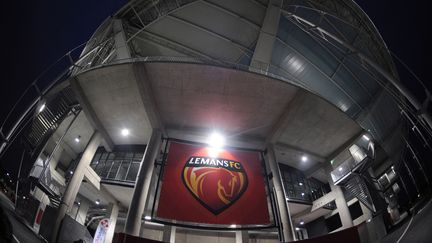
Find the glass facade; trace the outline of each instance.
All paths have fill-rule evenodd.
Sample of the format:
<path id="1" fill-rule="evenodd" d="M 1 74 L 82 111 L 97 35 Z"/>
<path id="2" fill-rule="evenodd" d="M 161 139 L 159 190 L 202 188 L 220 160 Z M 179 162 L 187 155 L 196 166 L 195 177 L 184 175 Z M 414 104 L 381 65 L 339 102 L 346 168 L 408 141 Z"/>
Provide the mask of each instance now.
<path id="1" fill-rule="evenodd" d="M 311 203 L 315 200 L 321 197 L 331 191 L 330 187 L 328 183 L 324 183 L 316 179 L 312 178 L 306 178 L 304 174 L 300 171 L 292 167 L 283 164 L 279 164 L 280 169 L 281 171 L 282 179 L 286 192 L 287 197 L 288 195 L 289 200 L 295 201 L 299 201 L 307 203 Z"/>
<path id="2" fill-rule="evenodd" d="M 145 146 L 117 146 L 112 152 L 108 152 L 102 147 L 98 148 L 97 152 L 92 160 L 90 165 L 101 178 L 103 180 L 110 180 L 126 182 L 135 182 L 143 155 L 145 150 Z"/>

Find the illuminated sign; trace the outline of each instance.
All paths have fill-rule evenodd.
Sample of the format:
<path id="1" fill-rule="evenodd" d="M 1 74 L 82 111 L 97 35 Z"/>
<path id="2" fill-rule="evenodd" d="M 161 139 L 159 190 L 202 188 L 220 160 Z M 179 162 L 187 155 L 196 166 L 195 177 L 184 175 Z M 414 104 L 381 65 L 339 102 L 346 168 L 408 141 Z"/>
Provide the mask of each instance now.
<path id="1" fill-rule="evenodd" d="M 233 225 L 253 227 L 259 227 L 271 225 L 265 181 L 260 152 L 229 149 L 218 149 L 215 155 L 215 151 L 204 146 L 175 142 L 170 142 L 169 150 L 162 177 L 156 212 L 156 219 L 177 224 L 198 224 L 202 226 Z"/>

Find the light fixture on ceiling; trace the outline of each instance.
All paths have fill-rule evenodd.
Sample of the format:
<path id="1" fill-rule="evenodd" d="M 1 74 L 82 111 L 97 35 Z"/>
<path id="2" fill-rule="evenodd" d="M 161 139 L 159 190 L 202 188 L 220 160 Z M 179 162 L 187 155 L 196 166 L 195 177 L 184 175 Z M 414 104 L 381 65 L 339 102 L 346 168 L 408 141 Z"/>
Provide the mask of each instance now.
<path id="1" fill-rule="evenodd" d="M 150 215 L 149 217 L 148 215 L 144 217 L 144 219 L 150 221 L 152 219 Z"/>
<path id="2" fill-rule="evenodd" d="M 79 201 L 76 203 L 79 205 L 82 203 Z"/>
<path id="3" fill-rule="evenodd" d="M 343 170 L 342 166 L 341 168 L 340 166 L 338 170 L 341 172 Z"/>
<path id="4" fill-rule="evenodd" d="M 79 135 L 74 139 L 76 143 L 79 143 L 81 138 L 81 136 Z"/>
<path id="5" fill-rule="evenodd" d="M 306 195 L 305 194 L 303 191 L 301 194 L 302 197 Z"/>
<path id="6" fill-rule="evenodd" d="M 365 133 L 362 137 L 364 140 L 369 141 L 370 141 L 369 135 L 368 137 Z"/>
<path id="7" fill-rule="evenodd" d="M 236 224 L 232 224 L 231 223 L 230 228 L 236 228 L 238 226 Z"/>
<path id="8" fill-rule="evenodd" d="M 68 172 L 72 175 L 73 173 L 72 169 L 71 171 Z"/>
<path id="9" fill-rule="evenodd" d="M 8 176 L 11 174 L 7 173 L 5 174 Z"/>
<path id="10" fill-rule="evenodd" d="M 306 162 L 308 159 L 308 157 L 304 155 L 301 157 L 301 161 L 304 162 Z"/>
<path id="11" fill-rule="evenodd" d="M 96 199 L 95 202 L 96 205 L 99 205 L 100 204 L 100 200 L 98 199 Z"/>
<path id="12" fill-rule="evenodd" d="M 126 135 L 127 137 L 130 133 L 129 129 L 123 128 L 121 131 L 121 135 L 126 137 Z"/>
<path id="13" fill-rule="evenodd" d="M 303 183 L 301 182 L 299 182 L 299 186 L 303 186 Z"/>
<path id="14" fill-rule="evenodd" d="M 304 225 L 304 221 L 300 221 L 300 225 Z"/>
<path id="15" fill-rule="evenodd" d="M 300 231 L 300 228 L 296 227 L 295 228 L 296 231 Z"/>
<path id="16" fill-rule="evenodd" d="M 223 147 L 225 142 L 225 139 L 220 133 L 214 132 L 209 136 L 208 142 L 209 146 L 215 148 L 221 148 Z"/>

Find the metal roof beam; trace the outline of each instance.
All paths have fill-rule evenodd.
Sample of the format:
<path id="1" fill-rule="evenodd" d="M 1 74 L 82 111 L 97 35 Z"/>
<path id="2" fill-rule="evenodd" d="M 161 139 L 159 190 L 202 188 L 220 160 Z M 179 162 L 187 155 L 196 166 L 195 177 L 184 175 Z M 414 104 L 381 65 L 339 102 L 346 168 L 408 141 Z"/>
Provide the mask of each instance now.
<path id="1" fill-rule="evenodd" d="M 184 19 L 176 16 L 168 15 L 167 17 L 176 21 L 178 21 L 185 24 L 209 34 L 225 41 L 235 46 L 248 56 L 254 52 L 247 47 L 239 43 L 232 40 L 227 37 L 217 33 L 209 29 L 203 27 L 194 23 Z"/>
<path id="2" fill-rule="evenodd" d="M 246 23 L 259 30 L 261 28 L 259 24 L 254 22 L 253 21 L 230 10 L 216 4 L 203 0 L 199 1 L 209 6 L 219 10 L 233 16 L 238 18 L 242 21 Z"/>

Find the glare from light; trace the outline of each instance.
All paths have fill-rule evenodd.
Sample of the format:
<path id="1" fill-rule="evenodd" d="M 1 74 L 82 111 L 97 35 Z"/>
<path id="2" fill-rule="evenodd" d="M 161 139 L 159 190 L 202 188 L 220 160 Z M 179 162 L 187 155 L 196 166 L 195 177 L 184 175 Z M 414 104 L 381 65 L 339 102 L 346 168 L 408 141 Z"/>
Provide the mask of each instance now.
<path id="1" fill-rule="evenodd" d="M 147 219 L 148 221 L 152 219 L 151 216 L 146 216 L 144 217 L 146 221 Z"/>
<path id="2" fill-rule="evenodd" d="M 368 223 L 372 221 L 371 220 L 370 217 L 367 221 Z"/>
<path id="3" fill-rule="evenodd" d="M 342 166 L 341 168 L 340 166 L 338 170 L 341 172 L 343 170 Z"/>
<path id="4" fill-rule="evenodd" d="M 214 148 L 221 148 L 223 147 L 225 142 L 225 138 L 220 134 L 216 132 L 213 132 L 210 136 L 208 142 L 209 145 Z"/>
<path id="5" fill-rule="evenodd" d="M 296 231 L 300 231 L 300 228 L 296 227 L 295 228 Z"/>
<path id="6" fill-rule="evenodd" d="M 306 194 L 302 192 L 301 195 L 302 196 L 304 196 Z"/>
<path id="7" fill-rule="evenodd" d="M 12 183 L 12 180 L 10 180 L 10 183 Z"/>
<path id="8" fill-rule="evenodd" d="M 7 176 L 9 176 L 9 173 L 6 173 Z"/>
<path id="9" fill-rule="evenodd" d="M 219 154 L 220 150 L 221 149 L 210 147 L 208 147 L 207 150 L 208 151 L 208 155 L 212 158 L 217 158 Z"/>
<path id="10" fill-rule="evenodd" d="M 335 160 L 331 160 L 330 162 L 332 166 L 334 162 L 334 161 Z"/>
<path id="11" fill-rule="evenodd" d="M 304 225 L 304 221 L 302 221 L 301 220 L 300 225 Z"/>
<path id="12" fill-rule="evenodd" d="M 121 130 L 121 135 L 124 136 L 128 136 L 130 133 L 131 132 L 127 129 L 125 128 Z"/>
<path id="13" fill-rule="evenodd" d="M 73 171 L 69 171 L 69 172 L 72 176 L 73 172 Z"/>
<path id="14" fill-rule="evenodd" d="M 299 182 L 299 186 L 303 186 L 303 183 L 301 182 Z"/>
<path id="15" fill-rule="evenodd" d="M 100 200 L 98 198 L 95 202 L 96 205 L 99 205 L 100 204 Z"/>
<path id="16" fill-rule="evenodd" d="M 236 224 L 232 224 L 231 223 L 230 228 L 236 228 L 238 226 Z"/>
<path id="17" fill-rule="evenodd" d="M 76 203 L 79 205 L 82 203 L 79 201 Z"/>
<path id="18" fill-rule="evenodd" d="M 76 143 L 79 143 L 80 141 L 81 136 L 79 136 L 74 139 Z"/>
<path id="19" fill-rule="evenodd" d="M 307 156 L 302 156 L 301 158 L 302 162 L 306 162 L 308 160 Z"/>
<path id="20" fill-rule="evenodd" d="M 23 195 L 23 199 L 26 199 L 25 195 L 24 197 Z"/>
<path id="21" fill-rule="evenodd" d="M 46 104 L 44 103 L 39 107 L 38 112 L 39 113 L 40 113 L 46 108 Z"/>
<path id="22" fill-rule="evenodd" d="M 367 141 L 370 141 L 370 139 L 367 135 L 364 135 L 361 137 Z"/>

